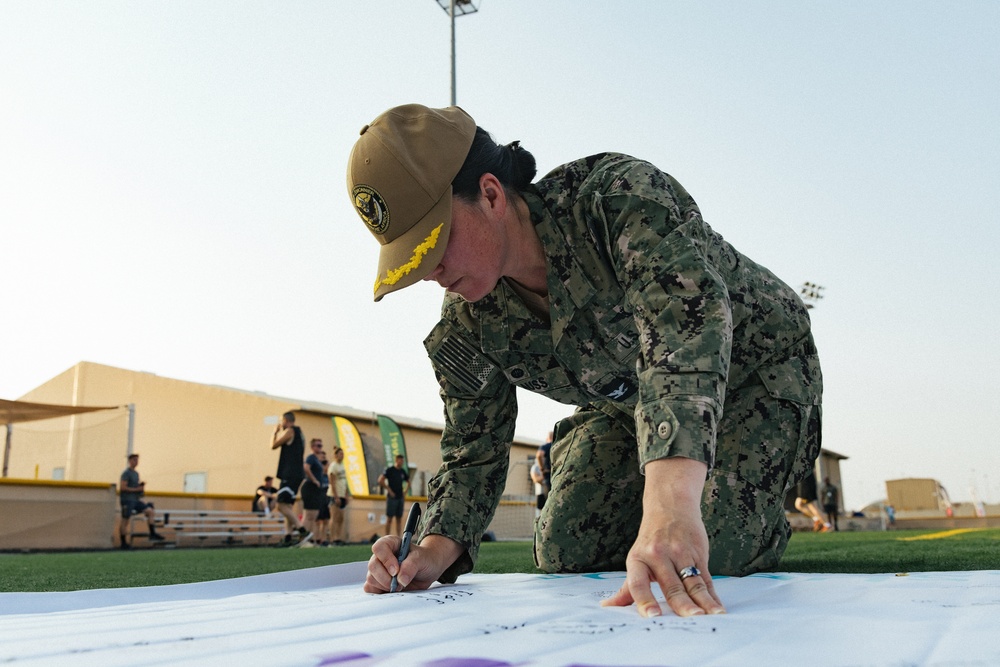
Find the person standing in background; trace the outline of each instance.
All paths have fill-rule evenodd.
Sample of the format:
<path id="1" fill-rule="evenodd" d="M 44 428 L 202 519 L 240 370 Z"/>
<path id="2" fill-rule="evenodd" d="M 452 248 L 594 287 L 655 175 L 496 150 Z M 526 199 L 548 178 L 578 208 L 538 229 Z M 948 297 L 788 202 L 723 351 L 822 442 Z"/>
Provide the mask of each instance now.
<path id="1" fill-rule="evenodd" d="M 822 498 L 823 508 L 827 518 L 826 525 L 832 525 L 834 531 L 839 531 L 838 521 L 839 511 L 839 488 L 831 482 L 828 475 L 824 479 L 824 483 L 820 491 L 820 497 Z"/>
<path id="2" fill-rule="evenodd" d="M 892 529 L 895 523 L 896 517 L 894 506 L 890 504 L 886 504 L 884 507 L 885 512 L 888 523 L 888 529 Z"/>
<path id="3" fill-rule="evenodd" d="M 316 542 L 321 543 L 323 538 L 318 526 L 317 521 L 320 511 L 327 498 L 320 480 L 325 474 L 325 468 L 321 463 L 319 455 L 323 447 L 322 441 L 317 438 L 313 438 L 310 443 L 311 453 L 306 457 L 303 467 L 305 478 L 302 484 L 301 491 L 304 513 L 304 526 L 314 537 Z"/>
<path id="4" fill-rule="evenodd" d="M 344 525 L 347 505 L 350 497 L 346 474 L 346 469 L 343 464 L 344 452 L 340 447 L 335 447 L 334 452 L 334 459 L 328 467 L 328 477 L 329 481 L 328 494 L 331 500 L 330 507 L 331 518 L 330 523 L 330 540 L 332 544 L 339 546 L 345 544 Z"/>
<path id="5" fill-rule="evenodd" d="M 330 541 L 329 532 L 331 515 L 330 510 L 329 484 L 328 469 L 329 463 L 325 449 L 320 448 L 317 455 L 322 469 L 318 478 L 320 482 L 320 486 L 322 494 L 322 502 L 316 518 L 316 524 L 315 531 L 320 537 L 320 546 L 329 546 Z"/>
<path id="6" fill-rule="evenodd" d="M 386 534 L 402 535 L 402 522 L 405 494 L 409 487 L 409 479 L 408 472 L 403 469 L 404 458 L 401 454 L 395 456 L 394 466 L 387 468 L 378 480 L 379 487 L 387 491 L 386 514 Z M 396 530 L 392 533 L 391 526 L 395 521 Z"/>
<path id="7" fill-rule="evenodd" d="M 536 518 L 540 515 L 541 511 L 545 504 L 547 493 L 547 489 L 543 472 L 537 461 L 532 463 L 530 470 L 530 477 L 533 483 L 536 497 Z"/>
<path id="8" fill-rule="evenodd" d="M 539 448 L 536 453 L 536 463 L 539 467 L 543 475 L 544 493 L 546 496 L 551 488 L 551 450 L 554 434 L 550 431 L 545 442 Z"/>
<path id="9" fill-rule="evenodd" d="M 826 523 L 823 519 L 817 503 L 818 496 L 816 478 L 814 472 L 810 470 L 802 480 L 797 484 L 797 496 L 795 502 L 795 507 L 804 515 L 813 521 L 813 528 L 814 532 L 829 532 L 831 528 L 830 524 Z"/>
<path id="10" fill-rule="evenodd" d="M 290 411 L 283 414 L 272 435 L 271 442 L 271 450 L 280 449 L 278 468 L 276 473 L 279 483 L 276 508 L 286 520 L 286 533 L 282 546 L 294 546 L 307 541 L 313 536 L 303 525 L 294 509 L 295 500 L 304 479 L 304 437 L 300 428 L 295 425 L 295 414 Z"/>

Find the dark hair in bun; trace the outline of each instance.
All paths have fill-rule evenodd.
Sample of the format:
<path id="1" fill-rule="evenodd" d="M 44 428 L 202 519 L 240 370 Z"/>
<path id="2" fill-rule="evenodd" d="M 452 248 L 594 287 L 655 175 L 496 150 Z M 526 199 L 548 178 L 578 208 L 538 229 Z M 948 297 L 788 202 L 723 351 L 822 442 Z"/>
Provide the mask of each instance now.
<path id="1" fill-rule="evenodd" d="M 537 172 L 536 162 L 532 154 L 520 146 L 518 140 L 506 145 L 498 145 L 487 131 L 477 126 L 476 133 L 471 147 L 463 165 L 452 182 L 453 194 L 467 201 L 473 201 L 479 195 L 479 178 L 486 173 L 492 173 L 508 191 L 521 192 L 531 183 Z"/>

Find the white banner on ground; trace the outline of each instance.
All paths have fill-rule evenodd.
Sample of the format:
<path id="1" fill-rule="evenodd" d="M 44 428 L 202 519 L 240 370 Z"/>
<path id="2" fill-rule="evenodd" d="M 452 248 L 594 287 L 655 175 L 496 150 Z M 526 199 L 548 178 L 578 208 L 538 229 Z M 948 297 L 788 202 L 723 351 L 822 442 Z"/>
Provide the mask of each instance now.
<path id="1" fill-rule="evenodd" d="M 681 619 L 670 614 L 642 620 L 632 608 L 601 608 L 598 603 L 621 586 L 623 573 L 556 576 L 520 574 L 464 576 L 458 584 L 393 595 L 367 595 L 361 591 L 364 562 L 200 584 L 66 593 L 0 594 L 0 663 L 19 665 L 181 665 L 242 664 L 439 667 L 682 665 L 940 665 L 1000 665 L 1000 571 L 857 575 L 843 574 L 772 574 L 714 580 L 729 614 Z"/>

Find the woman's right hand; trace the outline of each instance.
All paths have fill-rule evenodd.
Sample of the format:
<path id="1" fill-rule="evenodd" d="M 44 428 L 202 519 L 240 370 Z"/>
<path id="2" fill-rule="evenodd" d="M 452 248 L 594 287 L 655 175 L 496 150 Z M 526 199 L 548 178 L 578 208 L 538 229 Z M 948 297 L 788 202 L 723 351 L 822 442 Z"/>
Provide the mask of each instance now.
<path id="1" fill-rule="evenodd" d="M 438 580 L 444 571 L 458 558 L 462 551 L 461 545 L 451 539 L 438 535 L 427 535 L 419 545 L 412 545 L 406 559 L 400 564 L 398 560 L 398 554 L 402 541 L 400 537 L 390 534 L 379 539 L 372 546 L 372 556 L 369 561 L 367 575 L 363 590 L 368 593 L 387 593 L 390 589 L 392 576 L 397 575 L 397 591 L 410 590 L 425 590 Z"/>
<path id="2" fill-rule="evenodd" d="M 715 591 L 709 570 L 709 541 L 701 516 L 700 501 L 707 468 L 705 463 L 683 458 L 653 460 L 646 465 L 646 484 L 643 497 L 643 514 L 638 536 L 626 559 L 626 581 L 616 594 L 602 602 L 602 606 L 626 606 L 634 603 L 642 617 L 660 615 L 661 607 L 650 589 L 653 583 L 659 584 L 669 608 L 679 616 L 725 613 L 725 609 Z M 698 575 L 682 578 L 682 572 L 689 567 L 696 568 Z"/>

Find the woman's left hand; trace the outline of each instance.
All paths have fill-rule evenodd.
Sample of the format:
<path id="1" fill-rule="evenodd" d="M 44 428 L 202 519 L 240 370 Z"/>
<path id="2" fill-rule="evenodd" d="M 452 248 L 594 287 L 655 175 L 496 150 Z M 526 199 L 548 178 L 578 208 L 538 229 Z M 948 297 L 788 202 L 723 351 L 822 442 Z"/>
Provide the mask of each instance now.
<path id="1" fill-rule="evenodd" d="M 724 613 L 725 609 L 715 591 L 708 568 L 709 542 L 701 517 L 700 504 L 707 466 L 703 463 L 689 459 L 676 458 L 653 461 L 647 464 L 642 520 L 637 538 L 626 560 L 626 581 L 615 595 L 604 601 L 602 605 L 625 606 L 635 603 L 640 614 L 645 617 L 661 614 L 660 606 L 652 592 L 652 582 L 658 583 L 670 608 L 679 616 Z"/>

